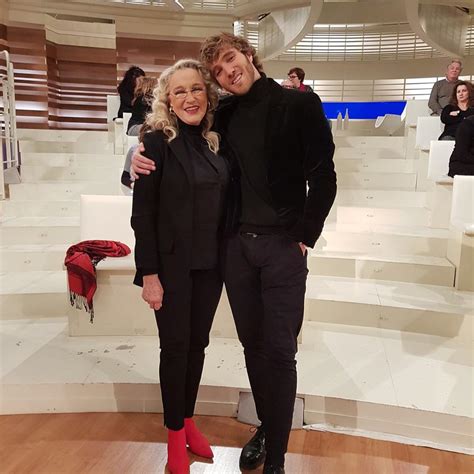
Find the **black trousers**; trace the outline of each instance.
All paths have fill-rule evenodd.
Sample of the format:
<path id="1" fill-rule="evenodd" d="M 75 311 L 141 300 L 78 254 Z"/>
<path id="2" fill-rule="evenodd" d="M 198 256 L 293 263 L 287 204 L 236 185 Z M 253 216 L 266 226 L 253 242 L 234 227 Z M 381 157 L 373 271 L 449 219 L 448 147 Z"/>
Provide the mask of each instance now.
<path id="1" fill-rule="evenodd" d="M 222 292 L 222 276 L 218 269 L 210 270 L 191 270 L 188 280 L 179 291 L 169 293 L 165 290 L 162 309 L 155 311 L 160 341 L 160 382 L 164 412 L 164 423 L 169 429 L 178 430 L 184 426 L 184 418 L 193 416 L 196 399 L 202 373 L 204 361 L 204 351 L 209 343 L 209 335 L 215 312 Z"/>
<path id="2" fill-rule="evenodd" d="M 229 239 L 224 247 L 223 260 L 224 279 L 239 338 L 243 346 L 248 375 L 256 405 L 257 414 L 265 429 L 266 439 L 267 462 L 278 465 L 283 465 L 291 428 L 297 382 L 296 366 L 297 338 L 303 319 L 307 272 L 307 260 L 297 243 L 282 235 L 267 235 L 241 234 Z"/>

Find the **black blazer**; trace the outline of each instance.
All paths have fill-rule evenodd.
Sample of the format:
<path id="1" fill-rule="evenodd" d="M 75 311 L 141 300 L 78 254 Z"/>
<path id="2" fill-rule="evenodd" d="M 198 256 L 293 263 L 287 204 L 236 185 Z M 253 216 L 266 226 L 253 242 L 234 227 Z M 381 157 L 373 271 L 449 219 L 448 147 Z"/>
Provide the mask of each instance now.
<path id="1" fill-rule="evenodd" d="M 332 134 L 322 108 L 318 94 L 303 94 L 298 91 L 283 88 L 272 79 L 268 79 L 270 89 L 270 98 L 265 130 L 265 157 L 267 165 L 267 177 L 274 207 L 289 236 L 296 241 L 301 242 L 312 248 L 320 235 L 326 218 L 334 201 L 336 193 L 336 175 L 333 162 L 334 146 Z M 215 130 L 225 137 L 230 118 L 237 104 L 238 97 L 233 96 L 222 99 L 215 116 Z"/>
<path id="2" fill-rule="evenodd" d="M 148 175 L 141 175 L 134 185 L 131 225 L 134 230 L 136 239 L 135 254 L 136 273 L 134 283 L 143 286 L 143 276 L 157 273 L 164 288 L 168 291 L 182 287 L 191 267 L 193 232 L 193 189 L 194 183 L 192 163 L 183 137 L 179 135 L 169 143 L 161 130 L 145 134 L 143 142 L 145 147 L 144 155 L 156 162 L 156 171 Z M 230 195 L 226 201 L 228 208 L 223 219 L 223 226 L 234 213 L 230 207 L 235 201 Z"/>

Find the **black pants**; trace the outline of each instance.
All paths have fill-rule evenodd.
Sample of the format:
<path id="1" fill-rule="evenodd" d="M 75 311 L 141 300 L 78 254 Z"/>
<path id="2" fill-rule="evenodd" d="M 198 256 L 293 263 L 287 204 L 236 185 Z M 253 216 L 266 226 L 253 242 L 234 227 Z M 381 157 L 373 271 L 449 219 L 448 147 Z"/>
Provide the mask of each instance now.
<path id="1" fill-rule="evenodd" d="M 239 338 L 243 346 L 249 379 L 256 405 L 257 414 L 265 429 L 266 438 L 267 462 L 278 465 L 283 465 L 291 427 L 297 383 L 296 365 L 297 339 L 303 319 L 307 271 L 307 261 L 298 244 L 285 236 L 277 235 L 255 235 L 242 234 L 229 239 L 224 249 L 223 261 L 224 269 L 224 279 Z"/>
<path id="2" fill-rule="evenodd" d="M 184 418 L 193 416 L 196 399 L 204 363 L 204 350 L 209 343 L 209 335 L 212 323 L 222 290 L 222 278 L 217 268 L 210 270 L 191 270 L 189 280 L 179 292 L 169 292 L 165 290 L 162 309 L 155 311 L 160 341 L 160 382 L 164 412 L 164 422 L 169 429 L 178 430 L 184 426 Z"/>

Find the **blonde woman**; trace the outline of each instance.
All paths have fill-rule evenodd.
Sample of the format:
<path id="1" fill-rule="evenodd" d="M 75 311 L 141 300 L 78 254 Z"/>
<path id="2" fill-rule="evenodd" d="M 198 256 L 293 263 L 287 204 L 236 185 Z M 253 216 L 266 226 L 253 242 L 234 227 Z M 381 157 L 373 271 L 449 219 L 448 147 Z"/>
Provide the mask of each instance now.
<path id="1" fill-rule="evenodd" d="M 128 124 L 127 135 L 132 136 L 138 136 L 142 125 L 145 122 L 147 114 L 151 111 L 151 104 L 153 100 L 153 92 L 157 84 L 157 77 L 140 76 L 137 80 L 134 94 L 134 98 L 132 102 L 132 114 Z"/>
<path id="2" fill-rule="evenodd" d="M 164 421 L 168 431 L 168 466 L 172 474 L 189 473 L 189 464 L 186 447 L 198 455 L 212 459 L 213 454 L 208 442 L 195 426 L 192 418 L 204 361 L 204 350 L 209 342 L 209 333 L 222 288 L 222 282 L 218 264 L 218 248 L 228 203 L 228 185 L 230 173 L 227 162 L 219 155 L 219 136 L 211 130 L 214 109 L 217 104 L 217 93 L 211 84 L 208 72 L 196 60 L 186 59 L 178 62 L 163 72 L 155 89 L 152 110 L 146 121 L 147 133 L 141 133 L 146 156 L 155 162 L 156 171 L 136 181 L 133 198 L 132 226 L 135 232 L 136 243 L 135 250 L 136 273 L 135 284 L 143 286 L 142 297 L 155 313 L 160 339 L 160 381 L 164 411 Z"/>

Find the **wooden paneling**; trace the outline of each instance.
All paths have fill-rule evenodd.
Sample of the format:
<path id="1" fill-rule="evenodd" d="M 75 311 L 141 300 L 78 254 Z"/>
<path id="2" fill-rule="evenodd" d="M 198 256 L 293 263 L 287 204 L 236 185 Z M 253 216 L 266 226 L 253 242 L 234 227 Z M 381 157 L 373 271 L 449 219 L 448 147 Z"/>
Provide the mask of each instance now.
<path id="1" fill-rule="evenodd" d="M 45 53 L 46 44 L 45 31 L 40 29 L 12 27 L 8 26 L 6 30 L 6 38 L 10 54 L 10 58 L 14 66 L 17 122 L 17 127 L 38 128 L 48 128 L 48 102 L 47 69 Z"/>
<path id="2" fill-rule="evenodd" d="M 200 43 L 196 42 L 156 40 L 129 38 L 117 38 L 117 49 L 59 45 L 46 40 L 45 29 L 10 27 L 0 26 L 0 44 L 9 49 L 14 67 L 17 108 L 18 126 L 32 128 L 87 129 L 106 130 L 106 95 L 115 94 L 117 85 L 130 65 L 136 64 L 143 68 L 147 74 L 157 76 L 167 67 L 179 59 L 187 57 L 198 58 Z"/>
<path id="3" fill-rule="evenodd" d="M 49 115 L 49 124 L 51 128 L 107 129 L 106 118 L 106 95 L 115 93 L 116 83 L 116 51 L 109 49 L 81 47 L 77 46 L 55 45 L 48 42 L 47 52 L 48 58 Z"/>
<path id="4" fill-rule="evenodd" d="M 118 81 L 119 83 L 125 71 L 132 65 L 139 65 L 149 75 L 159 76 L 162 71 L 178 60 L 184 58 L 198 58 L 201 43 L 197 42 L 175 41 L 156 40 L 118 37 L 116 42 L 117 46 L 117 65 Z"/>

